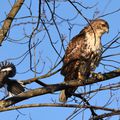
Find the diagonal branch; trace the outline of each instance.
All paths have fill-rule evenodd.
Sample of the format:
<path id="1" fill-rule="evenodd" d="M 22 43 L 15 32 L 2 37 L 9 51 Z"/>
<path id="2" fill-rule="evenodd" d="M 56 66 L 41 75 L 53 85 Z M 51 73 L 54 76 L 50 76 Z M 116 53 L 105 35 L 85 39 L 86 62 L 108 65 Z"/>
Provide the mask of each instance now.
<path id="1" fill-rule="evenodd" d="M 97 120 L 108 117 L 118 115 L 120 115 L 120 111 L 119 110 L 117 111 L 113 111 L 109 113 L 105 113 L 94 117 L 89 120 Z"/>
<path id="2" fill-rule="evenodd" d="M 81 95 L 80 94 L 76 94 L 74 93 L 73 95 L 81 99 L 86 105 L 91 106 L 88 100 Z M 90 110 L 93 117 L 96 116 L 98 116 L 92 107 L 90 107 Z"/>
<path id="3" fill-rule="evenodd" d="M 7 17 L 4 22 L 2 28 L 0 30 L 0 43 L 1 45 L 3 41 L 7 34 L 14 19 L 16 15 L 20 9 L 24 2 L 24 0 L 17 0 L 15 3 L 7 16 Z"/>
<path id="4" fill-rule="evenodd" d="M 76 82 L 73 81 L 71 81 L 71 83 L 74 82 L 75 85 L 75 83 L 78 84 L 80 85 L 78 86 L 82 86 L 94 83 L 99 82 L 100 82 L 114 78 L 120 76 L 120 68 L 115 70 L 114 70 L 110 72 L 102 74 L 94 73 L 93 73 L 92 77 L 87 80 L 86 83 L 83 84 L 82 81 L 80 84 L 80 81 L 74 81 Z M 51 76 L 52 75 L 53 75 L 60 71 L 60 69 L 52 73 L 43 75 L 38 77 L 25 80 L 20 81 L 24 84 L 24 85 L 29 84 L 33 82 L 36 82 L 37 80 L 46 78 Z"/>
<path id="5" fill-rule="evenodd" d="M 83 86 L 99 82 L 111 79 L 112 78 L 120 76 L 120 69 L 118 69 L 113 71 L 112 71 L 108 73 L 100 74 L 94 74 L 94 76 L 85 82 L 83 83 L 82 81 L 72 80 L 68 82 L 63 82 L 58 84 L 54 84 L 48 85 L 44 87 L 35 89 L 28 91 L 22 93 L 13 97 L 9 98 L 5 100 L 1 100 L 0 103 L 0 107 L 6 107 L 10 106 L 19 102 L 33 97 L 42 95 L 50 93 L 55 93 L 53 92 L 59 91 L 63 89 L 65 89 L 71 87 Z"/>

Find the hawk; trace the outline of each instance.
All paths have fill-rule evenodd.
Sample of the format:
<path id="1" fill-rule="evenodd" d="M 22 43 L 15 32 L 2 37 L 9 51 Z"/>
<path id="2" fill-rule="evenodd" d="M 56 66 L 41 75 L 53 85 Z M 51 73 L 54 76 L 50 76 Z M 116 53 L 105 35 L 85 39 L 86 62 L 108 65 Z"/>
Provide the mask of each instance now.
<path id="1" fill-rule="evenodd" d="M 65 81 L 75 80 L 79 80 L 84 82 L 87 78 L 88 79 L 91 73 L 92 72 L 93 72 L 98 65 L 101 58 L 102 50 L 101 37 L 105 32 L 109 32 L 109 27 L 108 23 L 104 20 L 100 19 L 95 19 L 97 20 L 92 20 L 79 34 L 74 37 L 68 45 L 67 49 L 66 49 L 63 61 L 63 66 L 61 70 L 61 74 L 65 77 L 64 80 Z M 59 99 L 60 102 L 66 102 L 68 98 L 72 96 L 72 92 L 73 94 L 77 88 L 78 87 L 71 87 L 73 88 L 68 88 L 64 90 L 61 91 Z"/>
<path id="2" fill-rule="evenodd" d="M 7 90 L 10 94 L 15 95 L 16 95 L 20 93 L 25 91 L 25 90 L 21 83 L 15 80 L 10 79 L 10 77 L 14 77 L 16 73 L 16 69 L 15 65 L 9 62 L 5 61 L 1 62 L 0 63 L 0 88 L 5 87 L 6 85 L 7 89 Z"/>

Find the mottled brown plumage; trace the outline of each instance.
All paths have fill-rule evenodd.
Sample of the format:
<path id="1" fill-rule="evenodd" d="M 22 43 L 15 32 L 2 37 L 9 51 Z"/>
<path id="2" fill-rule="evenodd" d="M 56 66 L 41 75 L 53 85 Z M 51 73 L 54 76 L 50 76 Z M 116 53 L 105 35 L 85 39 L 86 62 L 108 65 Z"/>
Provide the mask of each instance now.
<path id="1" fill-rule="evenodd" d="M 77 80 L 85 81 L 90 75 L 91 72 L 95 70 L 96 66 L 98 66 L 101 57 L 102 49 L 101 40 L 101 36 L 106 32 L 108 32 L 109 28 L 108 23 L 105 21 L 101 19 L 97 19 L 92 21 L 91 21 L 89 25 L 82 30 L 79 34 L 74 37 L 68 45 L 68 47 L 67 47 L 63 61 L 63 66 L 61 72 L 61 74 L 65 76 L 65 77 L 64 81 Z M 71 96 L 71 94 L 74 93 L 77 88 L 75 87 L 76 88 L 71 88 L 63 90 L 61 92 L 59 100 L 62 102 L 66 102 L 69 96 L 70 98 Z"/>

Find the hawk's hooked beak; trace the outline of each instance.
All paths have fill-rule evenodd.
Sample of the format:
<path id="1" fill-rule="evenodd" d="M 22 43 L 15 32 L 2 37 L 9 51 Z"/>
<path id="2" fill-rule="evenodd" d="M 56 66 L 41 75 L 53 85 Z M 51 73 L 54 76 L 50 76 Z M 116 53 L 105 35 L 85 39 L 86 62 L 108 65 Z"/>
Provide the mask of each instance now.
<path id="1" fill-rule="evenodd" d="M 109 33 L 109 28 L 108 29 L 107 27 L 106 32 Z"/>
<path id="2" fill-rule="evenodd" d="M 106 32 L 109 33 L 109 26 L 107 22 L 106 25 L 107 27 Z"/>

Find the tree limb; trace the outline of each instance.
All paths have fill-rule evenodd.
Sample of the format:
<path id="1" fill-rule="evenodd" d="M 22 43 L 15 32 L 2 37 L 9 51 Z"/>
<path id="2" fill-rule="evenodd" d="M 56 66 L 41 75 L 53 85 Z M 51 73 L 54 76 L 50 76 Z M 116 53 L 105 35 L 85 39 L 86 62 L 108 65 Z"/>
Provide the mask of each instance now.
<path id="1" fill-rule="evenodd" d="M 118 110 L 119 111 L 114 111 L 109 113 L 105 113 L 91 118 L 90 120 L 96 120 L 108 117 L 116 115 L 120 115 L 120 111 Z"/>
<path id="2" fill-rule="evenodd" d="M 8 32 L 13 21 L 16 15 L 20 9 L 24 2 L 24 0 L 17 0 L 15 3 L 7 16 L 7 17 L 4 21 L 4 23 L 1 29 L 0 30 L 0 45 L 1 45 Z"/>
<path id="3" fill-rule="evenodd" d="M 85 105 L 80 105 L 72 104 L 68 104 L 54 103 L 44 103 L 40 104 L 27 104 L 18 106 L 14 106 L 6 108 L 0 108 L 0 112 L 2 112 L 12 110 L 25 108 L 38 107 L 60 107 L 75 108 L 92 108 L 96 110 L 102 110 L 112 112 L 118 112 L 116 113 L 120 112 L 120 110 L 116 110 L 111 108 L 107 108 L 99 106 Z"/>
<path id="4" fill-rule="evenodd" d="M 76 80 L 72 81 L 70 82 L 74 82 L 75 85 L 75 83 L 80 85 L 77 86 L 82 86 L 91 84 L 104 81 L 107 80 L 117 77 L 119 77 L 120 75 L 120 68 L 115 70 L 114 70 L 110 72 L 102 74 L 98 73 L 93 73 L 92 77 L 87 80 L 87 81 L 83 83 L 79 81 L 74 81 Z M 23 82 L 24 85 L 29 84 L 33 82 L 35 82 L 40 79 L 43 79 L 48 77 L 53 73 L 49 74 L 46 74 L 38 77 L 25 80 L 20 81 Z M 55 75 L 57 72 L 59 71 L 55 72 Z"/>
<path id="5" fill-rule="evenodd" d="M 58 84 L 54 84 L 48 85 L 44 87 L 35 89 L 28 91 L 22 93 L 13 97 L 9 98 L 5 100 L 1 100 L 0 103 L 0 107 L 6 107 L 10 106 L 19 102 L 30 98 L 33 97 L 46 94 L 51 93 L 62 90 L 63 89 L 69 88 L 70 87 L 74 87 L 83 86 L 99 82 L 111 79 L 112 78 L 120 76 L 120 69 L 118 69 L 113 71 L 112 71 L 108 73 L 100 74 L 94 74 L 92 78 L 88 78 L 90 79 L 88 80 L 87 81 L 83 83 L 82 81 L 74 80 L 69 81 L 67 82 L 63 82 Z"/>

